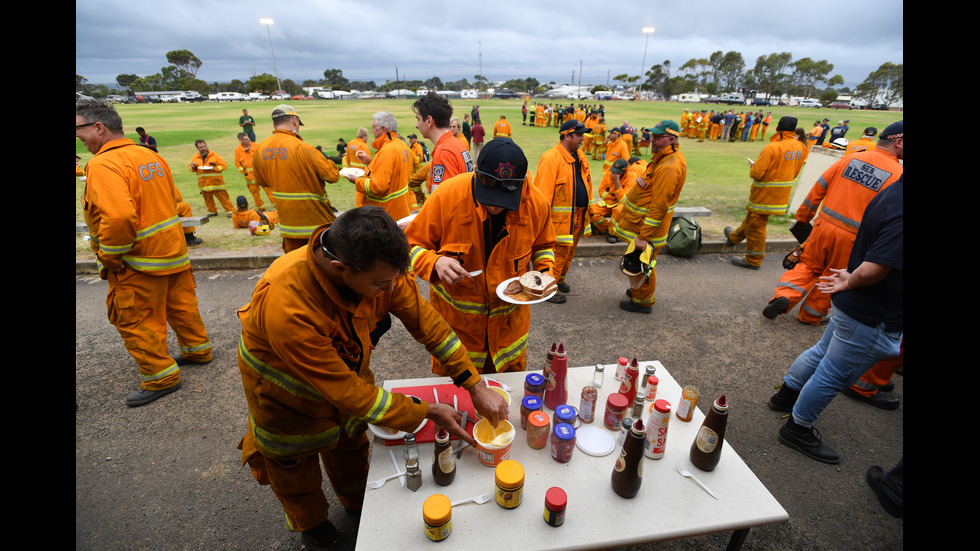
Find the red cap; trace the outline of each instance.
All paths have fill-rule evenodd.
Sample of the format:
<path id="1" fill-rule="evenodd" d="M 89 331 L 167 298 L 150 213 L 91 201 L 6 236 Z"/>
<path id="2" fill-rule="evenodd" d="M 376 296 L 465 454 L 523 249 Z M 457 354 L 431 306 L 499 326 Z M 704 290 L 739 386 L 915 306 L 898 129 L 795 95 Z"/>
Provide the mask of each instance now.
<path id="1" fill-rule="evenodd" d="M 565 509 L 567 504 L 567 497 L 565 491 L 558 487 L 551 487 L 546 492 L 545 501 L 546 507 L 552 510 L 560 511 Z"/>

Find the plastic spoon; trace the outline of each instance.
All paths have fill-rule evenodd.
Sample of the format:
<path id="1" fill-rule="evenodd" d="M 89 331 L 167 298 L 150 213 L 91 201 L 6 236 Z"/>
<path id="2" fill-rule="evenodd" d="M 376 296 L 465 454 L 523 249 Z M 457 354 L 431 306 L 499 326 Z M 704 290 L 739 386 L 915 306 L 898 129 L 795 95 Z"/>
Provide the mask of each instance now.
<path id="1" fill-rule="evenodd" d="M 691 473 L 677 464 L 677 469 L 682 476 L 689 478 L 695 481 L 697 484 L 714 498 L 717 500 L 719 498 L 701 482 Z"/>

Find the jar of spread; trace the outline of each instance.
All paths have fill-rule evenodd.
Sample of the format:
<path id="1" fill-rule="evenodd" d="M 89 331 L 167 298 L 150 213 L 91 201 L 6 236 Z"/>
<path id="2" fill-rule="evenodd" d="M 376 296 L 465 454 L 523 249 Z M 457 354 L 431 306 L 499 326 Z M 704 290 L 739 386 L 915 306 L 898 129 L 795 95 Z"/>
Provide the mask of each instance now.
<path id="1" fill-rule="evenodd" d="M 699 398 L 699 390 L 694 385 L 686 385 L 683 389 L 675 414 L 681 421 L 691 421 Z"/>
<path id="2" fill-rule="evenodd" d="M 604 420 L 605 428 L 616 431 L 620 430 L 624 416 L 629 405 L 625 395 L 618 393 L 612 393 L 607 399 Z"/>
<path id="3" fill-rule="evenodd" d="M 597 397 L 597 389 L 593 386 L 585 386 L 582 391 L 580 406 L 578 412 L 578 416 L 583 423 L 592 423 L 594 420 Z"/>
<path id="4" fill-rule="evenodd" d="M 569 423 L 556 423 L 551 435 L 551 452 L 553 459 L 560 463 L 566 463 L 570 460 L 575 447 L 576 435 L 575 429 Z"/>
<path id="5" fill-rule="evenodd" d="M 452 517 L 452 507 L 449 498 L 441 494 L 434 494 L 426 499 L 423 505 L 423 516 L 425 527 L 425 534 L 430 540 L 437 541 L 441 541 L 445 539 L 450 535 L 452 528 L 451 515 Z"/>
<path id="6" fill-rule="evenodd" d="M 545 379 L 541 374 L 531 373 L 526 376 L 524 386 L 524 397 L 533 395 L 542 399 L 545 388 Z"/>
<path id="7" fill-rule="evenodd" d="M 495 498 L 498 504 L 505 508 L 511 509 L 521 505 L 525 474 L 522 465 L 516 461 L 512 460 L 505 460 L 496 466 L 495 471 Z"/>
<path id="8" fill-rule="evenodd" d="M 564 520 L 567 498 L 566 493 L 560 487 L 551 487 L 546 491 L 545 500 L 544 519 L 549 526 L 556 527 L 561 526 Z"/>
<path id="9" fill-rule="evenodd" d="M 528 395 L 523 398 L 520 413 L 520 422 L 521 428 L 526 430 L 527 419 L 530 413 L 541 410 L 543 406 L 543 402 L 539 396 L 533 395 Z"/>
<path id="10" fill-rule="evenodd" d="M 548 441 L 550 422 L 550 417 L 543 411 L 533 411 L 528 416 L 526 428 L 527 445 L 533 449 L 541 449 L 545 447 Z"/>
<path id="11" fill-rule="evenodd" d="M 577 414 L 576 410 L 572 407 L 566 404 L 563 404 L 556 407 L 554 411 L 555 424 L 562 423 L 566 423 L 573 426 Z"/>

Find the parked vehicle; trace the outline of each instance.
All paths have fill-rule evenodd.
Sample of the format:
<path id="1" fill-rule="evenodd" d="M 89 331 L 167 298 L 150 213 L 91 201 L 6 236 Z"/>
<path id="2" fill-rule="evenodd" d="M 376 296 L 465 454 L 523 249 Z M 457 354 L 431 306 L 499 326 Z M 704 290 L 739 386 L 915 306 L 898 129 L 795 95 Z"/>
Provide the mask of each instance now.
<path id="1" fill-rule="evenodd" d="M 819 108 L 823 105 L 818 101 L 814 99 L 804 99 L 800 101 L 798 107 L 805 108 Z"/>
<path id="2" fill-rule="evenodd" d="M 847 109 L 849 110 L 854 108 L 851 102 L 845 102 L 839 101 L 837 102 L 832 102 L 828 107 L 835 109 Z"/>
<path id="3" fill-rule="evenodd" d="M 503 88 L 495 91 L 494 97 L 508 99 L 515 98 L 519 97 L 517 93 L 509 89 Z"/>
<path id="4" fill-rule="evenodd" d="M 700 102 L 701 100 L 699 94 L 689 93 L 683 93 L 678 95 L 678 101 L 683 103 Z"/>
<path id="5" fill-rule="evenodd" d="M 751 103 L 751 105 L 756 106 L 767 106 L 771 105 L 771 101 L 761 98 L 754 98 Z"/>
<path id="6" fill-rule="evenodd" d="M 217 101 L 245 101 L 246 97 L 242 94 L 237 92 L 219 92 L 215 95 Z"/>
<path id="7" fill-rule="evenodd" d="M 719 96 L 718 101 L 719 103 L 723 103 L 731 105 L 736 104 L 745 104 L 745 98 L 743 94 L 739 93 L 724 93 Z"/>

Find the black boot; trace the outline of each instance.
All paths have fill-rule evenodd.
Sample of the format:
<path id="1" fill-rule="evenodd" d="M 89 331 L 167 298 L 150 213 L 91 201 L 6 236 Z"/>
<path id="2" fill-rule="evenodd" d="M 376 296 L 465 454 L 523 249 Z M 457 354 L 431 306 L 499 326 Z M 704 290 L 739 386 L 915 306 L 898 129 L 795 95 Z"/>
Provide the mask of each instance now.
<path id="1" fill-rule="evenodd" d="M 770 397 L 767 404 L 770 409 L 780 412 L 791 412 L 801 391 L 790 389 L 784 382 L 779 388 L 776 394 Z"/>
<path id="2" fill-rule="evenodd" d="M 193 232 L 189 233 L 185 233 L 185 237 L 186 243 L 189 246 L 197 245 L 203 242 L 200 238 L 196 237 Z"/>
<path id="3" fill-rule="evenodd" d="M 309 548 L 318 551 L 330 550 L 337 542 L 338 535 L 334 525 L 328 520 L 326 520 L 314 528 L 301 533 L 302 542 Z"/>
<path id="4" fill-rule="evenodd" d="M 818 431 L 811 427 L 806 427 L 796 424 L 791 415 L 785 425 L 778 431 L 778 441 L 812 458 L 825 463 L 834 464 L 839 463 L 840 457 L 833 449 L 821 442 L 821 437 Z"/>

